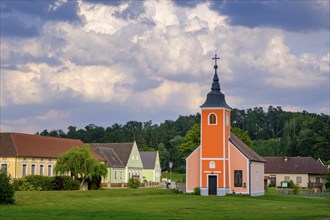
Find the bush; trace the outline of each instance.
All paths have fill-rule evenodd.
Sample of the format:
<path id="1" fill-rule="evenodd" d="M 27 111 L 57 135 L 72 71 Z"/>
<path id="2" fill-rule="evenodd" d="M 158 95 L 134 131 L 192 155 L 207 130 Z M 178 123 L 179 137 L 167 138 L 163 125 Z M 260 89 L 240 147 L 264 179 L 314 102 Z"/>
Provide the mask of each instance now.
<path id="1" fill-rule="evenodd" d="M 52 190 L 54 185 L 53 181 L 54 181 L 53 177 L 44 176 L 36 175 L 29 175 L 22 178 L 21 179 L 22 182 L 21 187 L 23 189 L 19 189 L 21 190 L 34 191 L 32 190 L 39 191 L 47 191 Z"/>
<path id="2" fill-rule="evenodd" d="M 287 188 L 294 188 L 294 184 L 295 185 L 291 179 L 288 183 L 288 181 L 282 181 L 281 184 L 282 187 L 282 183 L 286 182 L 287 184 Z"/>
<path id="3" fill-rule="evenodd" d="M 101 186 L 101 177 L 94 176 L 92 177 L 94 178 L 90 179 L 87 180 L 88 184 L 88 189 L 91 190 L 96 190 L 100 188 Z"/>
<path id="4" fill-rule="evenodd" d="M 14 187 L 16 190 L 25 191 L 39 191 L 60 190 L 78 190 L 80 185 L 80 181 L 78 180 L 74 180 L 69 176 L 60 176 L 52 177 L 36 175 L 30 175 L 19 179 L 14 179 L 13 183 Z"/>
<path id="5" fill-rule="evenodd" d="M 200 187 L 197 187 L 193 189 L 193 194 L 196 195 L 200 195 Z"/>
<path id="6" fill-rule="evenodd" d="M 271 182 L 269 185 L 269 187 L 275 187 L 276 185 L 276 183 L 275 182 Z"/>
<path id="7" fill-rule="evenodd" d="M 14 187 L 10 182 L 10 176 L 8 176 L 6 172 L 0 172 L 0 204 L 11 204 L 15 202 L 14 197 L 14 192 L 15 194 Z"/>
<path id="8" fill-rule="evenodd" d="M 293 184 L 293 193 L 295 194 L 299 194 L 300 189 L 298 184 Z"/>
<path id="9" fill-rule="evenodd" d="M 134 182 L 133 179 L 134 178 L 130 178 L 128 183 L 131 188 L 139 188 L 140 186 L 140 182 L 137 178 Z"/>
<path id="10" fill-rule="evenodd" d="M 79 190 L 80 182 L 79 180 L 74 180 L 69 176 L 57 176 L 52 178 L 54 178 L 53 184 L 53 190 Z"/>

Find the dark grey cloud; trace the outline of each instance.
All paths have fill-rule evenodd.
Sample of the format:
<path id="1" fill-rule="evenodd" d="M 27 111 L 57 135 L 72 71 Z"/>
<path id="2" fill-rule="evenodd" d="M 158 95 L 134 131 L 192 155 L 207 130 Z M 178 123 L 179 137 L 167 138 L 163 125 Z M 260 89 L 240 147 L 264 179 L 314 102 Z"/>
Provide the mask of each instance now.
<path id="1" fill-rule="evenodd" d="M 175 0 L 175 4 L 184 7 L 194 7 L 198 4 L 206 2 L 210 2 L 210 8 L 219 13 L 228 16 L 231 24 L 234 25 L 246 26 L 251 28 L 258 27 L 272 27 L 281 28 L 290 31 L 301 32 L 318 30 L 322 29 L 325 30 L 329 30 L 329 22 L 330 18 L 329 11 L 329 2 L 326 0 L 318 2 L 305 0 L 279 1 L 263 1 L 253 0 L 249 1 L 245 0 L 227 0 L 229 1 L 221 0 L 195 0 L 191 1 Z"/>
<path id="2" fill-rule="evenodd" d="M 2 17 L 0 20 L 0 29 L 1 27 L 0 35 L 6 37 L 14 36 L 23 37 L 31 37 L 38 36 L 39 32 L 36 26 L 32 25 L 30 26 L 18 17 L 12 16 L 8 16 L 10 17 Z"/>
<path id="3" fill-rule="evenodd" d="M 51 11 L 48 17 L 48 19 L 53 20 L 57 20 L 75 22 L 80 22 L 81 20 L 77 13 L 78 9 L 78 2 L 74 1 L 68 1 L 67 3 L 63 4 L 55 10 Z"/>
<path id="4" fill-rule="evenodd" d="M 1 36 L 10 37 L 31 37 L 38 36 L 42 30 L 43 24 L 48 20 L 60 21 L 77 22 L 81 22 L 81 19 L 78 14 L 78 2 L 74 1 L 69 1 L 64 3 L 57 7 L 54 7 L 54 1 L 44 1 L 32 0 L 30 1 L 1 1 L 1 14 L 0 18 L 1 22 Z"/>
<path id="5" fill-rule="evenodd" d="M 24 13 L 24 14 L 36 16 L 44 18 L 47 16 L 50 5 L 54 1 L 46 1 L 48 0 L 42 1 L 38 0 L 22 1 L 12 1 L 6 0 L 1 2 L 1 11 L 4 12 L 4 11 L 13 13 L 16 12 Z"/>
<path id="6" fill-rule="evenodd" d="M 324 29 L 329 29 L 329 4 L 325 0 L 324 2 L 328 7 L 324 7 L 315 1 L 239 1 L 211 1 L 212 9 L 216 10 L 225 15 L 229 16 L 231 25 L 240 25 L 250 27 L 252 28 L 260 26 L 278 27 L 290 31 L 296 31 L 300 32 Z"/>
<path id="7" fill-rule="evenodd" d="M 124 19 L 129 20 L 135 19 L 139 17 L 139 15 L 145 12 L 145 9 L 143 5 L 143 1 L 134 1 L 130 2 L 129 6 L 121 12 L 116 14 L 116 16 L 117 16 Z"/>
<path id="8" fill-rule="evenodd" d="M 123 0 L 85 0 L 83 1 L 91 3 L 100 4 L 109 5 L 118 6 L 124 2 L 129 2 L 131 1 Z"/>

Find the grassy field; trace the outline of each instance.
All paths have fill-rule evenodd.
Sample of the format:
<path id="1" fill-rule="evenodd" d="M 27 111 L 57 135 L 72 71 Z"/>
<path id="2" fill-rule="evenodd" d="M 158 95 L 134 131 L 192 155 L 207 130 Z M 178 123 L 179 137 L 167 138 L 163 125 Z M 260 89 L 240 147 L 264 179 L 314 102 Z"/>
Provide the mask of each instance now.
<path id="1" fill-rule="evenodd" d="M 254 197 L 233 195 L 221 197 L 211 196 L 205 197 L 188 194 L 176 194 L 171 190 L 167 190 L 158 188 L 146 189 L 107 189 L 95 191 L 58 191 L 36 192 L 16 192 L 15 196 L 16 200 L 16 205 L 0 205 L 0 220 L 13 219 L 17 220 L 22 219 L 59 219 L 63 220 L 68 219 L 166 219 L 271 219 L 325 219 L 329 218 L 329 198 L 306 198 L 290 195 L 277 195 L 273 192 L 261 197 Z"/>
<path id="2" fill-rule="evenodd" d="M 178 173 L 174 172 L 172 172 L 170 176 L 170 174 L 168 171 L 168 173 L 164 172 L 162 172 L 161 177 L 162 178 L 166 178 L 166 179 L 168 178 L 169 180 L 170 177 L 171 176 L 171 179 L 172 177 L 171 181 L 174 182 L 183 182 L 183 178 L 185 178 L 185 174 Z"/>

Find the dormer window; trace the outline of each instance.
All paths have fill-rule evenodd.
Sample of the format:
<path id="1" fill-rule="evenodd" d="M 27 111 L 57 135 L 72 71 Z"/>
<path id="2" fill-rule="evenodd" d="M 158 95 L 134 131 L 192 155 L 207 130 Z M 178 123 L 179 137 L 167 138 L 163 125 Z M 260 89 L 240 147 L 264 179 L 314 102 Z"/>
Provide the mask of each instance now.
<path id="1" fill-rule="evenodd" d="M 217 123 L 217 118 L 216 114 L 212 113 L 209 115 L 209 125 L 216 125 Z"/>

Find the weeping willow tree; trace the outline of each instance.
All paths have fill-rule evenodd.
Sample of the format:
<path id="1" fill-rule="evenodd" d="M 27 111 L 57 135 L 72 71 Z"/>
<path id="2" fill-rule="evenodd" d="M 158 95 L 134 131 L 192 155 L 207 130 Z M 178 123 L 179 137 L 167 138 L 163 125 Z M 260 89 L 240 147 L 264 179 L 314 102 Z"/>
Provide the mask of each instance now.
<path id="1" fill-rule="evenodd" d="M 81 181 L 80 186 L 80 190 L 82 190 L 84 184 L 87 179 L 91 179 L 94 177 L 105 177 L 107 173 L 107 167 L 103 164 L 98 161 L 91 153 L 90 148 L 87 144 L 82 147 L 76 147 L 72 148 L 68 151 L 61 155 L 57 160 L 56 167 L 55 165 L 54 172 L 62 174 L 70 172 L 72 176 L 80 177 Z"/>

